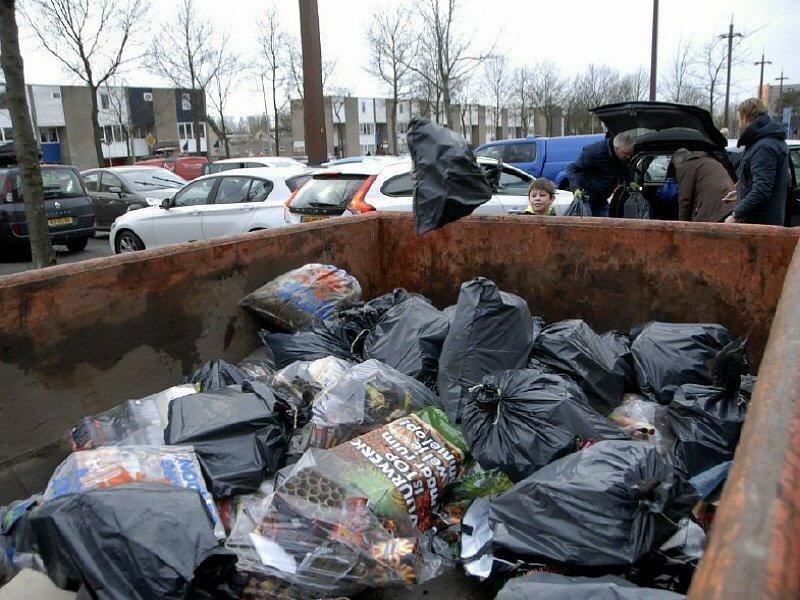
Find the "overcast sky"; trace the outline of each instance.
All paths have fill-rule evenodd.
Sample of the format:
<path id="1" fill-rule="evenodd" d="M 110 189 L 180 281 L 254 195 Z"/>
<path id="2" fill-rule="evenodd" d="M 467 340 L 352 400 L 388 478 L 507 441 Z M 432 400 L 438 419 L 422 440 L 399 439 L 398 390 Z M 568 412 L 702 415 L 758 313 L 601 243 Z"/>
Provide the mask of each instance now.
<path id="1" fill-rule="evenodd" d="M 626 73 L 644 67 L 649 73 L 652 8 L 651 0 L 462 0 L 458 28 L 473 39 L 476 48 L 487 47 L 497 40 L 497 49 L 506 55 L 514 66 L 549 60 L 559 67 L 566 76 L 578 73 L 590 63 L 606 64 Z M 736 32 L 751 33 L 745 41 L 749 54 L 746 64 L 733 69 L 733 96 L 742 98 L 756 93 L 760 68 L 751 63 L 761 58 L 762 46 L 772 65 L 765 66 L 765 81 L 772 84 L 783 68 L 789 83 L 800 82 L 800 0 L 660 0 L 659 73 L 665 74 L 680 42 L 700 46 L 715 35 L 726 32 L 732 16 Z M 369 58 L 365 35 L 374 12 L 397 4 L 398 0 L 318 0 L 323 57 L 336 60 L 333 83 L 361 96 L 386 95 L 386 90 L 364 70 Z M 194 0 L 198 15 L 213 20 L 216 27 L 231 32 L 236 51 L 243 55 L 253 54 L 256 41 L 255 21 L 270 6 L 276 6 L 288 32 L 299 36 L 298 6 L 296 0 Z M 21 42 L 27 83 L 76 83 L 60 67 L 58 62 L 41 50 L 34 36 L 23 28 Z M 231 115 L 260 114 L 264 108 L 254 80 L 245 78 L 229 105 Z M 178 2 L 154 1 L 145 35 L 154 34 L 158 22 L 170 19 Z M 131 85 L 167 85 L 142 69 L 126 72 L 125 79 Z"/>

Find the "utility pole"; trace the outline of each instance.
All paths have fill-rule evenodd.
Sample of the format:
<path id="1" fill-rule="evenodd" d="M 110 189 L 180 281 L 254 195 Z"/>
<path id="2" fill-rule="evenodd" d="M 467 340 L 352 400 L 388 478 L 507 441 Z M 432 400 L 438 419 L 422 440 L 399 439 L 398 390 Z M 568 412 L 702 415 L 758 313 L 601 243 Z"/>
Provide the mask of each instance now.
<path id="1" fill-rule="evenodd" d="M 729 110 L 730 88 L 731 71 L 732 51 L 732 42 L 734 37 L 744 37 L 740 32 L 734 33 L 733 19 L 732 18 L 729 28 L 729 32 L 718 36 L 719 39 L 728 39 L 727 68 L 726 91 L 725 97 L 724 114 L 724 126 L 729 128 Z"/>
<path id="2" fill-rule="evenodd" d="M 321 46 L 317 0 L 299 0 L 303 70 L 303 84 L 304 92 L 303 103 L 305 138 L 305 146 L 309 165 L 319 165 L 327 159 L 327 141 L 325 124 L 322 79 Z"/>
<path id="3" fill-rule="evenodd" d="M 755 67 L 756 66 L 760 65 L 760 76 L 759 85 L 758 89 L 757 96 L 760 100 L 762 94 L 764 71 L 764 65 L 773 63 L 770 61 L 765 61 L 764 53 L 762 49 L 762 54 L 761 61 L 754 62 Z"/>
<path id="4" fill-rule="evenodd" d="M 779 82 L 779 91 L 778 98 L 776 104 L 776 113 L 779 118 L 781 117 L 778 107 L 782 107 L 781 102 L 783 82 L 789 78 L 783 74 L 784 72 L 782 68 L 780 77 L 774 79 Z"/>
<path id="5" fill-rule="evenodd" d="M 651 54 L 650 79 L 650 88 L 649 101 L 656 101 L 657 64 L 657 47 L 659 0 L 653 0 L 653 20 L 652 31 Z"/>

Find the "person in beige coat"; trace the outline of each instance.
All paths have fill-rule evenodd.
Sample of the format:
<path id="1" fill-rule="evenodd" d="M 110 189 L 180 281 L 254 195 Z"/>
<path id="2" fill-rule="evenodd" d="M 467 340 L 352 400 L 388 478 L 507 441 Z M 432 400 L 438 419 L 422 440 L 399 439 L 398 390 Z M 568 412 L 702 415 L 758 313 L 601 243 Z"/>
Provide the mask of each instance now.
<path id="1" fill-rule="evenodd" d="M 682 148 L 675 153 L 673 160 L 675 175 L 679 188 L 679 220 L 685 221 L 722 222 L 733 210 L 732 204 L 721 201 L 734 187 L 734 182 L 723 165 L 708 153 L 703 151 L 692 151 Z"/>

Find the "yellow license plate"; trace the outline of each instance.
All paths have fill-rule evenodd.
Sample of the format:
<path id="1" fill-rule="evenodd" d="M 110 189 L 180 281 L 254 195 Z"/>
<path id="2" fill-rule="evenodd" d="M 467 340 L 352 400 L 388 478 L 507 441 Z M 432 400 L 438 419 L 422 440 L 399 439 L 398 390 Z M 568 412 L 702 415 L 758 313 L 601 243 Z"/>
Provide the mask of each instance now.
<path id="1" fill-rule="evenodd" d="M 328 215 L 301 215 L 301 223 L 320 221 L 328 218 Z"/>
<path id="2" fill-rule="evenodd" d="M 68 225 L 72 225 L 74 222 L 74 217 L 62 217 L 60 218 L 56 218 L 48 219 L 47 223 L 49 227 L 55 227 Z"/>

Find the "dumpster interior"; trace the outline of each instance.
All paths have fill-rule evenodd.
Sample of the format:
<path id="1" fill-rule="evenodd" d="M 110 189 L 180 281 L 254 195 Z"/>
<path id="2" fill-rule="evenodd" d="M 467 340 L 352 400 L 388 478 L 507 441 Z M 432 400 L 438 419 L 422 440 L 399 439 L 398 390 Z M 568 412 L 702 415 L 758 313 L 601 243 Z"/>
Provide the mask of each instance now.
<path id="1" fill-rule="evenodd" d="M 766 388 L 760 368 L 798 237 L 783 228 L 554 218 L 468 217 L 419 237 L 412 216 L 391 213 L 317 223 L 79 263 L 18 275 L 0 282 L 0 380 L 11 382 L 0 407 L 0 585 L 24 568 L 45 571 L 56 585 L 94 597 L 283 598 L 403 598 L 452 593 L 464 598 L 561 597 L 569 590 L 583 597 L 678 598 L 687 593 L 717 517 L 723 483 L 742 464 L 736 451 L 750 408 Z"/>

